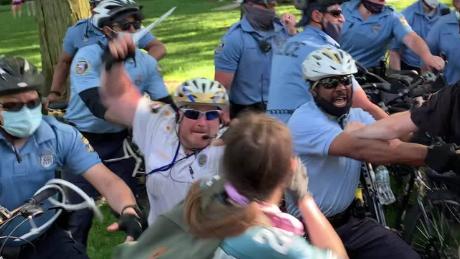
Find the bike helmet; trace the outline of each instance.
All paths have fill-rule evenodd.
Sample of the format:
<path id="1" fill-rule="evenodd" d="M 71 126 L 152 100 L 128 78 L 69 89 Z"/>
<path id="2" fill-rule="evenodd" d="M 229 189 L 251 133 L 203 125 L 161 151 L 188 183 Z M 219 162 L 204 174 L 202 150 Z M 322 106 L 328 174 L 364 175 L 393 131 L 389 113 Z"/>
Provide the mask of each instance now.
<path id="1" fill-rule="evenodd" d="M 102 29 L 104 26 L 109 25 L 115 20 L 130 15 L 135 15 L 137 20 L 142 20 L 143 18 L 140 8 L 134 0 L 103 0 L 92 10 L 93 14 L 91 18 L 92 24 L 98 28 Z"/>
<path id="2" fill-rule="evenodd" d="M 189 105 L 213 105 L 222 108 L 228 105 L 228 96 L 225 88 L 223 85 L 216 81 L 205 78 L 197 78 L 186 81 L 179 86 L 177 88 L 173 98 L 175 103 L 179 107 Z"/>
<path id="3" fill-rule="evenodd" d="M 357 73 L 357 68 L 353 59 L 350 54 L 342 50 L 334 48 L 322 48 L 312 52 L 304 61 L 302 64 L 303 75 L 306 80 L 315 81 L 325 78 L 333 76 L 347 75 Z"/>
<path id="4" fill-rule="evenodd" d="M 34 66 L 24 59 L 19 57 L 0 57 L 0 96 L 12 94 L 32 90 L 39 90 L 43 83 L 43 77 Z"/>
<path id="5" fill-rule="evenodd" d="M 90 3 L 91 8 L 95 8 L 102 0 L 89 0 L 89 5 Z"/>

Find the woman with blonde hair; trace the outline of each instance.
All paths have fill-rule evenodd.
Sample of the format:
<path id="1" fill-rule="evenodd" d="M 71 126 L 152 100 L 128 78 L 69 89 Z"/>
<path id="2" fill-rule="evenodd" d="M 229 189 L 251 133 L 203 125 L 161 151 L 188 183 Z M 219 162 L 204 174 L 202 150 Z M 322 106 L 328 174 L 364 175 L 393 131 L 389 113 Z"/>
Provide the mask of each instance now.
<path id="1" fill-rule="evenodd" d="M 124 245 L 113 258 L 213 258 L 217 259 L 232 258 L 346 258 L 347 254 L 338 236 L 306 190 L 307 182 L 306 171 L 299 160 L 294 158 L 291 137 L 288 129 L 281 123 L 263 114 L 245 114 L 231 124 L 224 137 L 225 149 L 219 175 L 209 179 L 195 182 L 189 192 L 184 202 L 168 213 L 159 217 L 135 244 Z M 303 224 L 291 215 L 281 212 L 278 206 L 286 190 L 297 198 L 311 244 L 303 238 L 304 232 Z"/>

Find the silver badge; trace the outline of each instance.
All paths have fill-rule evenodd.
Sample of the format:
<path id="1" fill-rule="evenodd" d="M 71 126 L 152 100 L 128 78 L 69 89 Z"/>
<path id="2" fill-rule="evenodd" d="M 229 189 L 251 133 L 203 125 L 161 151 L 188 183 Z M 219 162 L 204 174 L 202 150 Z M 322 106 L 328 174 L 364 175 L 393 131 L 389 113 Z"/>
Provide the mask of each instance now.
<path id="1" fill-rule="evenodd" d="M 52 153 L 45 153 L 40 156 L 40 163 L 42 167 L 46 169 L 52 166 L 54 162 L 54 157 Z"/>
<path id="2" fill-rule="evenodd" d="M 206 164 L 207 160 L 207 158 L 206 154 L 200 154 L 198 157 L 198 163 L 200 167 L 202 167 Z"/>

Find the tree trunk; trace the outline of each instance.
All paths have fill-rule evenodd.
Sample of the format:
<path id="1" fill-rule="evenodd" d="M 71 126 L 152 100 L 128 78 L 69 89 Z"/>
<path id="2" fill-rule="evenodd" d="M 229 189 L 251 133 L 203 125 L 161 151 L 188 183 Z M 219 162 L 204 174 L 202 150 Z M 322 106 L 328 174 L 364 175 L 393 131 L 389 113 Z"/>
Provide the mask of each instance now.
<path id="1" fill-rule="evenodd" d="M 37 21 L 40 41 L 40 48 L 42 60 L 42 68 L 45 79 L 45 86 L 42 92 L 45 96 L 48 92 L 51 85 L 54 68 L 58 61 L 59 56 L 62 50 L 62 42 L 67 28 L 79 20 L 90 16 L 90 9 L 88 0 L 36 0 L 36 7 L 37 13 L 36 17 Z"/>

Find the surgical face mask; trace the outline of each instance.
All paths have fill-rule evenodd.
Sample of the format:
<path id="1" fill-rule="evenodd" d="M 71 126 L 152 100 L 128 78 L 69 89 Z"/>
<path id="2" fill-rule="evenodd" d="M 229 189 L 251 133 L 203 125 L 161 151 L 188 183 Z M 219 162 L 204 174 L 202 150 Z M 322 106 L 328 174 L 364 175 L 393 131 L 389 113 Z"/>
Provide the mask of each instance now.
<path id="1" fill-rule="evenodd" d="M 37 129 L 39 127 L 42 120 L 41 105 L 40 105 L 35 108 L 30 109 L 25 106 L 19 111 L 15 112 L 6 111 L 2 111 L 3 122 L 1 126 L 7 133 L 15 137 L 22 138 L 28 137 L 32 135 Z"/>
<path id="2" fill-rule="evenodd" d="M 368 0 L 362 0 L 361 2 L 368 11 L 374 14 L 377 14 L 382 12 L 384 8 L 384 4 L 380 4 L 372 2 L 371 2 Z"/>
<path id="3" fill-rule="evenodd" d="M 340 39 L 342 29 L 342 25 L 340 24 L 334 24 L 328 21 L 324 22 L 323 21 L 322 28 L 323 26 L 323 31 L 327 34 L 332 38 L 338 42 Z"/>
<path id="4" fill-rule="evenodd" d="M 439 3 L 439 1 L 437 0 L 423 0 L 424 3 L 429 7 L 433 9 L 437 7 Z"/>
<path id="5" fill-rule="evenodd" d="M 268 31 L 275 29 L 273 23 L 276 16 L 276 14 L 274 10 L 256 7 L 249 4 L 243 4 L 243 10 L 246 17 L 251 25 L 255 30 Z"/>

